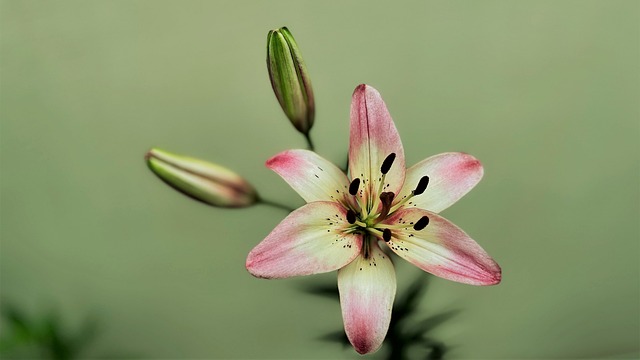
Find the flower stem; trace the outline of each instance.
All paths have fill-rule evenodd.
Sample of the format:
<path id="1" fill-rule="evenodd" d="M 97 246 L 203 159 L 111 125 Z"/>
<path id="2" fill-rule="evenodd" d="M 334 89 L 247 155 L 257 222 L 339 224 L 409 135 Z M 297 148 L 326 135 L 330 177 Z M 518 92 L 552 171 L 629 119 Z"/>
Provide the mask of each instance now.
<path id="1" fill-rule="evenodd" d="M 348 173 L 349 167 L 349 160 L 348 155 L 347 153 L 347 157 L 345 161 L 345 165 L 343 171 L 344 169 L 345 174 Z"/>
<path id="2" fill-rule="evenodd" d="M 258 201 L 259 203 L 284 210 L 288 211 L 289 212 L 293 212 L 295 209 L 287 205 L 271 200 L 260 198 Z"/>
<path id="3" fill-rule="evenodd" d="M 315 149 L 314 145 L 312 141 L 309 133 L 305 133 L 304 135 L 308 145 L 308 149 L 312 151 L 315 151 Z"/>

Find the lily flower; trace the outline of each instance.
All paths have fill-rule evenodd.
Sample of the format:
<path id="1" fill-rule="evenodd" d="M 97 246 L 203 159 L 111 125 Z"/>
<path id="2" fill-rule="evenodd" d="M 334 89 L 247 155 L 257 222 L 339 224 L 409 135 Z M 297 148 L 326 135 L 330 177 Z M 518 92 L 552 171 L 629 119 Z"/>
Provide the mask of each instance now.
<path id="1" fill-rule="evenodd" d="M 355 350 L 361 354 L 375 352 L 381 345 L 388 330 L 396 288 L 395 270 L 389 252 L 394 253 L 425 271 L 448 280 L 475 285 L 495 285 L 501 281 L 501 270 L 497 263 L 465 232 L 438 214 L 458 200 L 475 186 L 483 175 L 482 164 L 473 156 L 462 153 L 444 153 L 430 157 L 407 169 L 401 140 L 391 117 L 378 91 L 368 85 L 360 85 L 354 91 L 351 107 L 349 161 L 349 176 L 332 163 L 313 152 L 305 150 L 289 150 L 278 154 L 267 161 L 265 165 L 277 173 L 308 203 L 289 215 L 259 244 L 248 255 L 246 267 L 252 275 L 262 278 L 282 278 L 328 272 L 338 270 L 338 285 L 345 331 Z"/>

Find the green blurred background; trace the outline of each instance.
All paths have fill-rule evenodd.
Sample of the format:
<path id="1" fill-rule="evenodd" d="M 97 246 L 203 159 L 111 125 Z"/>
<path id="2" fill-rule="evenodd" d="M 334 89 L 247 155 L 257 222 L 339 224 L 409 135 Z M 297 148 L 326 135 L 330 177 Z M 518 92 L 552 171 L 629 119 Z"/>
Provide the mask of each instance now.
<path id="1" fill-rule="evenodd" d="M 399 2 L 329 1 L 1 1 L 1 299 L 36 317 L 54 310 L 72 332 L 88 317 L 96 320 L 99 330 L 84 356 L 142 358 L 355 358 L 354 350 L 318 340 L 322 334 L 342 327 L 338 303 L 299 291 L 307 282 L 334 283 L 335 273 L 305 278 L 269 281 L 252 278 L 244 268 L 245 255 L 287 214 L 262 206 L 229 212 L 198 204 L 169 189 L 147 170 L 142 156 L 152 145 L 230 166 L 257 186 L 261 194 L 297 207 L 303 201 L 276 175 L 263 166 L 265 159 L 282 150 L 306 145 L 283 115 L 271 91 L 264 62 L 267 30 L 287 25 L 298 40 L 313 81 L 318 109 L 313 135 L 319 153 L 342 165 L 347 147 L 350 96 L 357 83 L 368 83 L 381 91 L 403 139 L 408 164 L 444 151 L 467 151 L 483 161 L 486 176 L 476 189 L 443 214 L 471 234 L 504 268 L 502 285 L 480 288 L 434 279 L 420 309 L 425 315 L 458 308 L 461 314 L 440 326 L 433 335 L 450 346 L 453 358 L 594 358 L 639 356 L 639 183 L 640 7 L 638 1 L 580 1 L 421 1 Z M 398 262 L 399 290 L 414 278 L 419 270 Z"/>

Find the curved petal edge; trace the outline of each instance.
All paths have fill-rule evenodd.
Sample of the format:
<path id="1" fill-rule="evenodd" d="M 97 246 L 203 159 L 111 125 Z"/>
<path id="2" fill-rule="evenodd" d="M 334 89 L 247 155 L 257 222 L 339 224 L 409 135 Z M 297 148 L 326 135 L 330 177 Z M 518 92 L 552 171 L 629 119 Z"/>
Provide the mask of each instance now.
<path id="1" fill-rule="evenodd" d="M 359 254 L 362 243 L 360 236 L 356 234 L 345 234 L 343 228 L 349 225 L 346 219 L 346 210 L 339 204 L 332 202 L 313 202 L 302 207 L 289 214 L 270 234 L 249 253 L 246 262 L 246 268 L 252 275 L 262 278 L 282 278 L 334 271 L 348 264 Z"/>
<path id="2" fill-rule="evenodd" d="M 389 257 L 378 246 L 376 242 L 372 242 L 370 256 L 366 258 L 359 256 L 347 266 L 338 271 L 338 284 L 345 331 L 350 342 L 358 353 L 365 354 L 378 350 L 385 338 L 389 327 L 396 290 L 396 282 L 394 266 Z"/>

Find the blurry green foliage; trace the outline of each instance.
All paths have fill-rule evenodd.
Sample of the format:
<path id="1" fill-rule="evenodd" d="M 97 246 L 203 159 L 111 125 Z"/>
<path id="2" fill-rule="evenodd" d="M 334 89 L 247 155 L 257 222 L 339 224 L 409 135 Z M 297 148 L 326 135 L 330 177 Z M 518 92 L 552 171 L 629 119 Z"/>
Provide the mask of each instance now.
<path id="1" fill-rule="evenodd" d="M 439 325 L 456 315 L 459 311 L 453 310 L 443 312 L 421 319 L 417 315 L 420 303 L 426 294 L 429 276 L 421 272 L 402 295 L 398 296 L 394 305 L 389 329 L 382 348 L 374 356 L 382 355 L 385 359 L 396 360 L 411 359 L 415 358 L 431 360 L 443 359 L 449 347 L 442 342 L 432 337 L 430 332 Z M 302 290 L 312 294 L 328 297 L 339 301 L 339 293 L 336 285 L 311 285 Z M 346 348 L 352 347 L 343 329 L 323 335 L 322 340 L 340 343 Z"/>
<path id="2" fill-rule="evenodd" d="M 58 313 L 53 312 L 41 317 L 30 316 L 22 309 L 13 304 L 3 302 L 0 310 L 5 327 L 0 338 L 0 353 L 3 357 L 20 358 L 73 359 L 78 359 L 87 346 L 95 337 L 97 333 L 97 322 L 93 319 L 86 319 L 77 331 L 69 331 L 64 324 Z"/>

